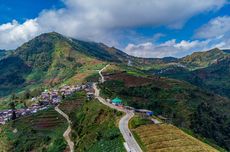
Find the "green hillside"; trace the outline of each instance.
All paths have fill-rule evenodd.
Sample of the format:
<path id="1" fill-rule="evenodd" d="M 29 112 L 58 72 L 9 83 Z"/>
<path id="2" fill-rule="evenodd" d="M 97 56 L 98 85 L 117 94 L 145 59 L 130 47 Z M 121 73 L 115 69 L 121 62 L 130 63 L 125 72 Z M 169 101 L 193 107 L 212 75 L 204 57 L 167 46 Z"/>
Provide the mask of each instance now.
<path id="1" fill-rule="evenodd" d="M 199 69 L 205 68 L 213 64 L 217 63 L 222 60 L 226 58 L 230 57 L 230 54 L 228 50 L 221 50 L 217 48 L 213 49 L 208 51 L 200 52 L 191 53 L 193 54 L 177 59 L 173 58 L 151 59 L 142 59 L 142 62 L 138 62 L 138 63 L 142 63 L 142 65 L 140 69 L 150 72 L 154 73 L 158 72 L 162 70 L 167 71 L 171 70 L 175 72 L 179 69 L 181 70 L 181 69 L 189 71 L 193 71 Z"/>
<path id="2" fill-rule="evenodd" d="M 108 63 L 113 64 L 104 73 L 106 81 L 101 87 L 103 95 L 109 98 L 119 97 L 124 100 L 126 105 L 152 110 L 155 114 L 167 117 L 169 122 L 174 124 L 178 127 L 188 130 L 197 135 L 207 138 L 208 142 L 213 143 L 230 150 L 229 139 L 230 113 L 229 115 L 230 103 L 230 99 L 219 95 L 229 96 L 230 92 L 230 81 L 229 77 L 230 73 L 230 56 L 229 52 L 216 49 L 205 52 L 198 52 L 180 59 L 170 57 L 161 59 L 153 58 L 148 59 L 132 57 L 113 47 L 109 47 L 101 43 L 86 42 L 69 38 L 54 32 L 40 35 L 21 46 L 1 59 L 0 53 L 0 97 L 12 96 L 0 104 L 0 109 L 8 106 L 8 100 L 15 100 L 17 107 L 21 106 L 25 106 L 27 101 L 38 94 L 46 88 L 52 88 L 62 84 L 82 83 L 88 80 L 97 81 L 98 75 L 98 71 Z M 79 151 L 100 151 L 104 148 L 110 151 L 124 151 L 122 144 L 123 140 L 120 135 L 117 126 L 117 121 L 122 114 L 100 104 L 96 101 L 89 102 L 85 101 L 85 94 L 75 94 L 75 96 L 66 99 L 66 102 L 62 103 L 61 107 L 70 117 L 73 122 L 73 128 L 72 137 L 75 142 L 75 148 Z M 14 148 L 20 149 L 20 151 L 42 150 L 53 151 L 65 150 L 66 144 L 60 136 L 63 131 L 63 119 L 59 118 L 54 110 L 51 109 L 10 123 L 0 129 L 1 140 L 0 145 L 7 150 L 16 151 Z M 40 129 L 47 118 L 51 123 L 51 127 L 46 130 Z M 51 130 L 54 132 L 47 134 L 45 132 Z M 14 133 L 15 128 L 18 128 L 18 133 Z M 54 150 L 54 145 L 58 145 Z M 25 142 L 20 143 L 21 139 Z"/>
<path id="3" fill-rule="evenodd" d="M 230 54 L 225 51 L 223 51 L 217 48 L 211 50 L 203 52 L 196 52 L 192 54 L 185 57 L 181 58 L 179 62 L 185 66 L 190 69 L 198 69 L 207 67 L 214 63 L 217 63 L 218 61 L 230 56 Z"/>
<path id="4" fill-rule="evenodd" d="M 207 92 L 202 90 L 197 87 L 183 81 L 155 76 L 143 76 L 135 74 L 129 71 L 123 72 L 116 71 L 114 72 L 104 73 L 105 77 L 108 80 L 101 86 L 103 95 L 109 98 L 119 97 L 125 101 L 125 104 L 138 108 L 143 108 L 153 110 L 155 114 L 165 116 L 171 122 L 177 126 L 181 128 L 185 128 L 189 129 L 198 134 L 200 134 L 222 147 L 230 148 L 230 146 L 227 141 L 230 137 L 226 132 L 230 128 L 228 128 L 230 120 L 229 107 L 230 109 L 230 100 L 226 98 Z M 207 132 L 213 132 L 210 134 Z M 201 121 L 196 121 L 201 119 Z"/>
<path id="5" fill-rule="evenodd" d="M 26 82 L 24 81 L 26 81 L 24 77 L 30 73 L 31 72 L 31 68 L 27 65 L 24 62 L 21 58 L 11 56 L 13 57 L 10 57 L 0 60 L 0 73 L 1 71 L 0 80 L 0 96 L 4 96 L 6 94 L 10 94 L 15 88 L 22 87 Z"/>
<path id="6" fill-rule="evenodd" d="M 67 82 L 68 83 L 76 80 L 76 77 L 86 77 L 90 75 L 95 68 L 94 65 L 100 66 L 107 62 L 113 62 L 120 63 L 138 68 L 138 69 L 151 71 L 152 70 L 160 70 L 166 68 L 184 68 L 187 70 L 195 69 L 207 66 L 229 55 L 227 52 L 216 49 L 206 52 L 195 53 L 182 59 L 178 59 L 170 57 L 161 59 L 153 58 L 147 59 L 134 57 L 130 56 L 119 50 L 113 47 L 109 47 L 101 43 L 87 42 L 73 39 L 66 37 L 54 32 L 43 34 L 29 41 L 7 55 L 6 59 L 0 60 L 1 64 L 0 70 L 3 74 L 0 78 L 1 82 L 0 87 L 0 96 L 8 95 L 15 92 L 19 92 L 28 89 L 35 88 L 41 86 L 54 86 L 63 82 Z M 15 70 L 15 66 L 20 62 L 22 66 L 23 70 Z M 10 81 L 14 79 L 16 81 Z"/>
<path id="7" fill-rule="evenodd" d="M 118 112 L 107 107 L 95 100 L 89 102 L 86 98 L 86 94 L 83 92 L 78 92 L 66 98 L 60 105 L 60 109 L 69 115 L 70 119 L 72 122 L 72 127 L 71 138 L 74 142 L 76 151 L 92 152 L 99 151 L 121 152 L 125 151 L 123 144 L 123 139 L 118 128 L 117 122 L 122 115 L 122 113 Z M 42 111 L 36 114 L 18 119 L 0 127 L 0 151 L 9 152 L 34 151 L 39 152 L 59 152 L 68 151 L 67 144 L 63 137 L 63 134 L 67 128 L 67 123 L 64 117 L 63 117 L 52 108 L 51 108 L 46 111 Z"/>
<path id="8" fill-rule="evenodd" d="M 72 122 L 72 138 L 75 144 L 75 151 L 94 152 L 100 151 L 117 152 L 124 152 L 125 150 L 123 144 L 123 139 L 120 133 L 118 126 L 118 121 L 122 115 L 122 113 L 105 106 L 96 100 L 86 101 L 86 94 L 82 93 L 77 93 L 76 95 L 64 100 L 67 101 L 63 103 L 60 108 L 69 115 Z M 76 108 L 76 103 L 83 103 Z"/>
<path id="9" fill-rule="evenodd" d="M 221 60 L 214 64 L 213 64 L 206 68 L 200 69 L 194 71 L 182 70 L 175 69 L 168 70 L 160 74 L 161 75 L 169 77 L 187 81 L 206 90 L 208 90 L 214 93 L 216 93 L 225 96 L 230 97 L 230 77 L 229 79 L 230 71 L 230 58 L 226 58 L 222 60 Z"/>
<path id="10" fill-rule="evenodd" d="M 87 42 L 80 41 L 71 39 L 63 36 L 57 33 L 51 33 L 43 34 L 24 44 L 13 52 L 13 53 L 6 58 L 0 61 L 0 70 L 2 74 L 0 77 L 0 96 L 10 95 L 10 93 L 19 92 L 28 89 L 35 88 L 42 85 L 44 87 L 54 86 L 63 82 L 70 83 L 78 78 L 82 80 L 86 77 L 95 72 L 94 70 L 99 68 L 103 66 L 106 61 L 116 62 L 120 62 L 120 58 L 125 58 L 126 54 L 114 48 L 111 48 L 99 43 Z"/>

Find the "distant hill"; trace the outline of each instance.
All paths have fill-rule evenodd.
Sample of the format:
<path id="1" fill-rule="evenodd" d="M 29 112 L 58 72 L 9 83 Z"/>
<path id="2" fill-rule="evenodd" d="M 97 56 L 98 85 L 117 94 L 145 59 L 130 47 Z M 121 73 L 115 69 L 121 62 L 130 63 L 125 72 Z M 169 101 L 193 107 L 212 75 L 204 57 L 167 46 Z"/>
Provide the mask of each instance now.
<path id="1" fill-rule="evenodd" d="M 112 62 L 132 66 L 141 69 L 149 69 L 150 67 L 157 66 L 161 67 L 162 66 L 174 64 L 178 59 L 171 57 L 160 59 L 154 58 L 150 59 L 140 58 L 130 56 L 123 52 L 113 47 L 109 47 L 102 43 L 89 42 L 73 39 L 54 32 L 42 34 L 29 41 L 10 53 L 6 57 L 4 51 L 0 51 L 0 58 L 2 53 L 2 58 L 4 55 L 5 57 L 3 61 L 0 61 L 2 65 L 0 69 L 4 74 L 0 76 L 1 83 L 0 86 L 0 96 L 4 96 L 14 92 L 22 91 L 31 87 L 29 86 L 35 87 L 39 85 L 49 86 L 52 85 L 56 85 L 63 81 L 69 81 L 67 80 L 80 72 L 78 71 L 94 71 L 89 69 L 95 69 L 96 66 L 99 66 L 103 63 L 108 62 Z M 13 68 L 20 62 L 21 66 L 26 66 L 25 70 L 17 70 Z M 82 77 L 82 75 L 86 76 L 86 73 L 79 76 Z M 15 82 L 10 80 L 15 79 Z M 10 64 L 14 62 L 14 64 Z M 13 69 L 15 70 L 8 70 Z"/>
<path id="2" fill-rule="evenodd" d="M 218 62 L 218 61 L 223 59 L 229 56 L 230 56 L 230 54 L 226 53 L 226 52 L 221 50 L 217 48 L 204 52 L 196 52 L 192 54 L 185 57 L 181 58 L 179 62 L 189 68 L 194 69 L 204 68 L 209 66 L 210 65 Z"/>
<path id="3" fill-rule="evenodd" d="M 50 33 L 43 34 L 33 39 L 19 47 L 8 56 L 2 60 L 0 60 L 0 70 L 2 74 L 0 76 L 0 96 L 4 96 L 16 91 L 20 91 L 26 88 L 35 87 L 41 85 L 45 86 L 56 85 L 65 81 L 77 74 L 83 73 L 85 74 L 81 74 L 85 76 L 88 74 L 83 71 L 92 71 L 99 66 L 104 62 L 115 62 L 120 63 L 126 60 L 128 55 L 114 48 L 111 48 L 101 43 L 87 42 L 82 41 L 68 38 L 57 33 L 54 32 Z"/>
<path id="4" fill-rule="evenodd" d="M 161 74 L 159 71 L 158 74 L 155 70 L 155 74 L 156 74 L 172 78 L 174 78 L 187 81 L 206 90 L 212 91 L 212 92 L 229 97 L 230 97 L 230 77 L 229 79 L 230 71 L 230 57 L 226 57 L 225 59 L 219 60 L 215 63 L 205 68 L 199 69 L 194 71 L 190 71 L 183 69 L 179 70 L 175 68 L 165 70 L 161 70 Z"/>
<path id="5" fill-rule="evenodd" d="M 144 67 L 143 69 L 154 73 L 158 71 L 154 71 L 156 70 L 161 70 L 174 69 L 174 71 L 178 69 L 176 68 L 182 69 L 183 67 L 183 69 L 191 71 L 199 69 L 205 68 L 213 64 L 217 63 L 221 60 L 226 59 L 224 58 L 230 57 L 230 51 L 228 50 L 221 50 L 217 48 L 215 48 L 213 49 L 208 51 L 198 52 L 192 53 L 192 54 L 178 59 L 174 58 L 170 58 L 154 59 L 143 59 L 145 64 L 143 65 Z"/>
<path id="6" fill-rule="evenodd" d="M 230 71 L 230 51 L 228 50 L 221 50 L 216 48 L 205 52 L 196 52 L 191 55 L 189 55 L 180 59 L 175 63 L 168 66 L 162 67 L 158 69 L 153 69 L 147 70 L 147 72 L 152 74 L 164 76 L 181 80 L 184 80 L 189 82 L 206 90 L 211 91 L 215 93 L 229 97 L 230 97 L 230 77 L 229 79 Z"/>
<path id="7" fill-rule="evenodd" d="M 199 86 L 210 90 L 221 95 L 224 95 L 230 97 L 230 77 L 229 79 L 230 73 L 230 57 L 227 58 L 219 61 L 217 63 L 210 66 L 206 68 L 197 70 L 193 72 L 192 71 L 193 78 L 192 76 L 191 82 Z M 197 83 L 198 82 L 200 83 Z"/>
<path id="8" fill-rule="evenodd" d="M 0 61 L 1 65 L 0 70 L 3 73 L 0 77 L 1 82 L 0 87 L 0 96 L 8 95 L 13 92 L 16 92 L 41 85 L 46 86 L 53 86 L 68 81 L 74 81 L 79 77 L 83 78 L 91 74 L 97 66 L 101 66 L 107 62 L 111 62 L 130 66 L 142 70 L 157 74 L 167 73 L 171 74 L 172 72 L 177 73 L 186 72 L 207 67 L 224 59 L 230 55 L 230 54 L 225 51 L 215 49 L 205 52 L 197 52 L 183 58 L 178 59 L 173 57 L 159 58 L 143 58 L 133 57 L 113 47 L 109 47 L 102 43 L 89 42 L 73 39 L 54 32 L 51 33 L 47 33 L 40 35 L 19 47 L 15 50 L 5 55 L 5 51 L 0 51 L 0 60 L 4 55 L 4 59 Z M 21 65 L 22 67 L 26 66 L 25 70 L 17 70 L 13 67 L 17 67 Z M 16 81 L 11 81 L 13 79 Z"/>

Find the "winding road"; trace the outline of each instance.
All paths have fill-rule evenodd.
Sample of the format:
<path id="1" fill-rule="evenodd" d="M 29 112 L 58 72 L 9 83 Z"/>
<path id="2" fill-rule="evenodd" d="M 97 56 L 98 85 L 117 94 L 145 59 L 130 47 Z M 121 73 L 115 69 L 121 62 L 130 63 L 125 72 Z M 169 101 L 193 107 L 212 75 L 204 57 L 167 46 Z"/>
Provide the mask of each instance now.
<path id="1" fill-rule="evenodd" d="M 74 152 L 74 142 L 72 142 L 70 137 L 71 129 L 71 124 L 72 122 L 70 120 L 68 115 L 63 112 L 63 111 L 59 109 L 59 105 L 55 107 L 55 110 L 60 114 L 66 119 L 68 123 L 68 127 L 66 131 L 64 132 L 63 136 L 65 139 L 70 149 L 70 152 Z"/>
<path id="2" fill-rule="evenodd" d="M 125 113 L 127 114 L 121 118 L 119 122 L 119 127 L 121 134 L 122 134 L 127 146 L 129 147 L 125 149 L 129 152 L 142 152 L 142 151 L 140 147 L 129 129 L 128 124 L 130 119 L 134 116 L 134 112 L 132 110 L 128 110 L 126 109 L 120 108 L 114 105 L 107 102 L 106 101 L 105 99 L 100 96 L 100 89 L 97 88 L 96 83 L 95 84 L 94 82 L 93 87 L 95 91 L 95 98 L 97 99 L 103 104 L 109 107 Z M 101 81 L 102 83 L 106 81 L 105 80 L 102 74 L 102 71 L 106 69 L 109 65 L 106 65 L 104 68 L 99 71 L 99 75 L 101 76 Z"/>

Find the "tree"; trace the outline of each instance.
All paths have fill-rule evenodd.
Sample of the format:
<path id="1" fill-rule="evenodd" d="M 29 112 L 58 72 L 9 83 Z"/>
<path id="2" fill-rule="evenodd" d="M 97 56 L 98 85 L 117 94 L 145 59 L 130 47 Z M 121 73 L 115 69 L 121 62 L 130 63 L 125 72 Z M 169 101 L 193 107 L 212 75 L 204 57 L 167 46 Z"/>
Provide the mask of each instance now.
<path id="1" fill-rule="evenodd" d="M 14 120 L 16 119 L 16 115 L 15 108 L 16 110 L 15 106 L 15 102 L 12 102 L 9 104 L 12 111 L 12 114 L 11 119 Z"/>
<path id="2" fill-rule="evenodd" d="M 30 90 L 26 90 L 24 94 L 24 99 L 29 99 L 31 95 L 30 92 Z"/>
<path id="3" fill-rule="evenodd" d="M 12 115 L 11 119 L 14 120 L 16 119 L 16 114 L 15 110 L 12 111 Z"/>
<path id="4" fill-rule="evenodd" d="M 62 99 L 65 99 L 65 94 L 62 94 Z"/>
<path id="5" fill-rule="evenodd" d="M 27 102 L 23 102 L 24 107 L 27 108 L 28 108 L 27 104 L 25 103 Z"/>
<path id="6" fill-rule="evenodd" d="M 207 138 L 214 139 L 216 143 L 220 146 L 227 148 L 229 151 L 230 149 L 230 145 L 228 141 L 229 141 L 230 137 L 229 131 L 229 127 L 227 123 L 227 117 L 221 113 L 219 112 L 212 106 L 207 103 L 201 103 L 197 108 L 197 109 L 193 115 L 192 114 L 191 126 L 190 126 L 193 130 L 196 133 L 200 134 L 205 137 Z"/>
<path id="7" fill-rule="evenodd" d="M 14 92 L 11 96 L 11 100 L 15 100 L 16 98 L 16 96 Z"/>
<path id="8" fill-rule="evenodd" d="M 10 108 L 10 109 L 15 110 L 15 102 L 12 102 L 9 104 Z"/>

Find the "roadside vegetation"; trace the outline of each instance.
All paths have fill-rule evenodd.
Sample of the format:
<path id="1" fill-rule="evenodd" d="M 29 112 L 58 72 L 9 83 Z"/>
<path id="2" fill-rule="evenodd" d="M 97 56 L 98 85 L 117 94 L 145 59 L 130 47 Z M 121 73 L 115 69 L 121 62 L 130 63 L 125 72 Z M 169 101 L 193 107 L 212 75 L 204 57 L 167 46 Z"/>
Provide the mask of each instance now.
<path id="1" fill-rule="evenodd" d="M 118 126 L 118 121 L 122 114 L 123 113 L 111 109 L 103 105 L 95 100 L 87 101 L 86 96 L 83 92 L 76 95 L 75 98 L 66 99 L 70 100 L 59 107 L 69 115 L 72 122 L 72 139 L 75 144 L 75 151 L 93 152 L 97 151 L 106 152 L 110 151 L 111 152 L 124 152 L 125 150 L 123 144 L 123 139 L 120 133 Z M 71 110 L 71 106 L 66 106 L 67 102 L 68 103 L 74 100 L 75 101 L 81 101 L 83 104 L 77 108 Z"/>
<path id="2" fill-rule="evenodd" d="M 130 106 L 140 109 L 144 108 L 145 109 L 151 110 L 157 115 L 161 115 L 167 118 L 167 122 L 169 122 L 175 125 L 180 128 L 184 128 L 192 130 L 195 133 L 207 138 L 215 144 L 216 144 L 229 150 L 230 146 L 227 139 L 230 137 L 228 133 L 229 127 L 230 116 L 228 112 L 230 100 L 226 98 L 204 91 L 186 82 L 172 79 L 155 76 L 142 77 L 131 74 L 127 72 L 108 74 L 104 73 L 105 77 L 107 80 L 104 84 L 100 85 L 102 95 L 109 98 L 119 97 L 124 100 L 124 104 Z"/>

